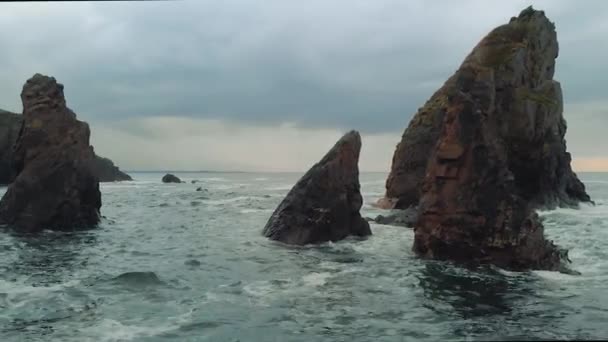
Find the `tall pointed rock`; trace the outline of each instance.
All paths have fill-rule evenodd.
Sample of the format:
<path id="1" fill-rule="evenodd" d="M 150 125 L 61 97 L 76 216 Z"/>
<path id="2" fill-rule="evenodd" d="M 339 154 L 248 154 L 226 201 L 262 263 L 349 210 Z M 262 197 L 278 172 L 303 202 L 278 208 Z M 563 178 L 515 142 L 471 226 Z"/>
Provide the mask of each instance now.
<path id="1" fill-rule="evenodd" d="M 421 110 L 408 130 L 415 131 L 418 123 L 428 128 L 432 141 L 403 146 L 405 160 L 409 150 L 418 148 L 430 156 L 419 186 L 412 184 L 410 191 L 420 191 L 419 218 L 415 228 L 414 251 L 423 256 L 444 259 L 486 262 L 510 269 L 537 269 L 558 270 L 567 255 L 544 237 L 542 224 L 534 211 L 538 206 L 571 205 L 590 200 L 583 185 L 570 168 L 570 154 L 566 152 L 565 137 L 566 125 L 562 113 L 562 96 L 560 84 L 553 79 L 558 47 L 554 26 L 542 12 L 528 8 L 508 23 L 493 30 L 475 48 L 456 73 L 435 95 L 438 106 Z M 430 115 L 427 124 L 425 115 Z"/>
<path id="2" fill-rule="evenodd" d="M 460 67 L 416 114 L 405 131 L 393 157 L 392 168 L 386 183 L 386 196 L 379 204 L 384 207 L 405 208 L 417 205 L 420 199 L 423 181 L 429 164 L 429 157 L 433 152 L 442 133 L 448 111 L 453 108 L 449 95 L 464 91 L 474 102 L 478 102 L 486 120 L 490 121 L 494 130 L 492 138 L 501 141 L 504 159 L 504 170 L 512 174 L 515 192 L 536 207 L 574 206 L 581 202 L 590 202 L 584 186 L 570 167 L 571 156 L 566 150 L 566 122 L 563 116 L 563 104 L 560 84 L 553 79 L 558 51 L 558 44 L 554 25 L 545 17 L 544 12 L 535 10 L 530 7 L 506 24 L 495 29 L 476 46 Z"/>
<path id="3" fill-rule="evenodd" d="M 350 235 L 359 236 L 366 236 L 372 234 L 368 222 L 362 218 L 359 211 L 363 202 L 360 190 L 358 163 L 361 146 L 361 139 L 359 133 L 355 131 L 351 131 L 342 137 L 329 152 L 298 181 L 273 213 L 265 227 L 263 233 L 266 237 L 289 244 L 301 245 L 341 240 Z"/>
<path id="4" fill-rule="evenodd" d="M 76 114 L 66 106 L 62 84 L 57 83 L 54 78 L 36 74 L 25 83 L 21 95 L 23 106 L 23 123 L 14 148 L 13 163 L 16 178 L 0 201 L 0 222 L 11 226 L 20 231 L 31 232 L 45 229 L 68 230 L 88 228 L 98 223 L 100 218 L 101 197 L 98 178 L 92 173 L 90 166 L 95 155 L 89 143 L 90 131 L 87 124 L 76 119 Z"/>

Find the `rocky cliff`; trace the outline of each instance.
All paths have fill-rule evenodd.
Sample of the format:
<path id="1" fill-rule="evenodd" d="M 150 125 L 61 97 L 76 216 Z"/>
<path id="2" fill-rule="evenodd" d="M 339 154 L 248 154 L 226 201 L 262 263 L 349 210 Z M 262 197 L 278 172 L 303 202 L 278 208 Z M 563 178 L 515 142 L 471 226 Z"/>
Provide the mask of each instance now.
<path id="1" fill-rule="evenodd" d="M 12 164 L 16 177 L 0 201 L 0 222 L 22 232 L 36 232 L 44 229 L 67 230 L 85 229 L 96 225 L 100 219 L 101 197 L 98 178 L 92 173 L 90 166 L 95 156 L 92 148 L 89 143 L 90 133 L 89 126 L 84 122 L 77 120 L 76 114 L 67 107 L 62 86 L 54 78 L 36 74 L 25 83 L 21 95 L 23 106 L 23 123 L 13 150 Z"/>
<path id="2" fill-rule="evenodd" d="M 12 182 L 15 176 L 12 167 L 12 159 L 13 147 L 17 139 L 19 131 L 23 122 L 22 115 L 2 110 L 0 110 L 0 184 L 8 184 Z M 128 181 L 133 179 L 129 175 L 123 172 L 109 159 L 96 155 L 91 166 L 93 171 L 98 178 L 100 182 Z"/>
<path id="3" fill-rule="evenodd" d="M 571 156 L 566 150 L 565 134 L 567 126 L 563 115 L 563 102 L 560 84 L 553 79 L 558 51 L 558 44 L 554 26 L 541 11 L 536 11 L 530 7 L 506 24 L 495 29 L 476 46 L 456 72 L 413 117 L 394 153 L 391 171 L 386 183 L 386 197 L 378 204 L 387 208 L 405 208 L 417 205 L 420 199 L 423 181 L 429 166 L 429 156 L 433 154 L 444 128 L 449 110 L 453 110 L 454 106 L 450 97 L 464 92 L 483 114 L 482 120 L 491 122 L 493 131 L 488 139 L 495 140 L 500 146 L 503 159 L 502 171 L 513 177 L 513 192 L 535 207 L 575 206 L 580 202 L 590 202 L 584 186 L 570 167 Z"/>
<path id="4" fill-rule="evenodd" d="M 388 192 L 399 199 L 396 203 L 403 206 L 419 203 L 419 216 L 415 229 L 414 249 L 419 255 L 442 259 L 488 262 L 505 268 L 518 270 L 529 268 L 555 270 L 560 269 L 566 254 L 544 238 L 542 223 L 533 210 L 540 206 L 575 205 L 582 201 L 590 201 L 583 185 L 570 168 L 570 154 L 566 152 L 565 140 L 566 124 L 562 114 L 562 94 L 560 84 L 553 79 L 558 48 L 555 27 L 542 12 L 528 8 L 508 23 L 493 30 L 474 48 L 457 71 L 416 116 L 404 135 L 389 184 L 391 191 L 404 190 L 420 194 L 419 202 L 411 194 L 399 198 L 400 192 Z M 404 183 L 400 172 L 413 171 L 416 175 Z M 418 158 L 423 154 L 430 156 L 423 168 L 422 159 L 411 159 L 410 150 Z M 425 177 L 417 179 L 422 168 Z M 406 185 L 397 190 L 395 184 Z"/>

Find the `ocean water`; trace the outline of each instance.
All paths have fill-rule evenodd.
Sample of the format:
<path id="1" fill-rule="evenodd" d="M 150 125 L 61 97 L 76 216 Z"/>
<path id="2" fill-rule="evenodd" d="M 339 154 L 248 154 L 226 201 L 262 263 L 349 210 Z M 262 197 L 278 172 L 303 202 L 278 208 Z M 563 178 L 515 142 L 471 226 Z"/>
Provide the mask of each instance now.
<path id="1" fill-rule="evenodd" d="M 582 273 L 578 276 L 542 271 L 515 273 L 491 267 L 464 269 L 445 262 L 420 260 L 412 253 L 413 231 L 407 228 L 372 224 L 373 236 L 363 241 L 353 239 L 311 247 L 287 247 L 261 237 L 261 231 L 271 213 L 301 174 L 213 173 L 178 173 L 187 184 L 161 184 L 162 173 L 133 173 L 134 182 L 101 184 L 104 219 L 99 229 L 75 233 L 45 232 L 36 236 L 20 236 L 0 231 L 0 341 L 407 341 L 533 339 L 608 339 L 608 174 L 580 173 L 597 205 L 543 212 L 547 235 L 571 251 L 572 268 Z M 386 212 L 369 206 L 382 195 L 386 173 L 362 173 L 361 180 L 365 202 L 362 214 L 371 217 Z"/>

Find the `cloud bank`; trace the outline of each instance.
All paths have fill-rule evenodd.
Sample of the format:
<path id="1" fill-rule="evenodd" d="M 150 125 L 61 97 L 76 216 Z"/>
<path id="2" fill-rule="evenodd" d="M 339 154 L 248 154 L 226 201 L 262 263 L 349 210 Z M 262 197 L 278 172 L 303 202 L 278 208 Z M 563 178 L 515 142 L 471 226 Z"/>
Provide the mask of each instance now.
<path id="1" fill-rule="evenodd" d="M 556 78 L 562 82 L 569 129 L 567 139 L 576 164 L 585 169 L 608 168 L 607 155 L 601 148 L 608 145 L 608 137 L 601 131 L 608 123 L 605 89 L 608 82 L 608 2 L 600 0 L 579 3 L 564 0 L 526 1 L 376 0 L 286 2 L 279 0 L 213 0 L 154 2 L 0 3 L 0 38 L 4 53 L 0 54 L 0 108 L 20 112 L 19 92 L 24 81 L 36 72 L 52 75 L 64 84 L 69 106 L 91 125 L 97 150 L 113 159 L 124 169 L 204 169 L 301 170 L 320 157 L 342 132 L 353 129 L 363 132 L 362 170 L 388 170 L 394 146 L 416 109 L 450 76 L 481 37 L 532 3 L 556 22 L 560 47 Z"/>

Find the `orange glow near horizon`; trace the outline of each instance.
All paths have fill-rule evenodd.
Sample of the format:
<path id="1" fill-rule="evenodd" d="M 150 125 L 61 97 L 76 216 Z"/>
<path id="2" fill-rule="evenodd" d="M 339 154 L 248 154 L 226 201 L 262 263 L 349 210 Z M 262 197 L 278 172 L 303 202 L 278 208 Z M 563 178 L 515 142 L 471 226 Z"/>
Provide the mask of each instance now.
<path id="1" fill-rule="evenodd" d="M 608 158 L 602 157 L 597 157 L 593 158 L 573 158 L 572 163 L 572 168 L 577 172 L 608 172 Z"/>

